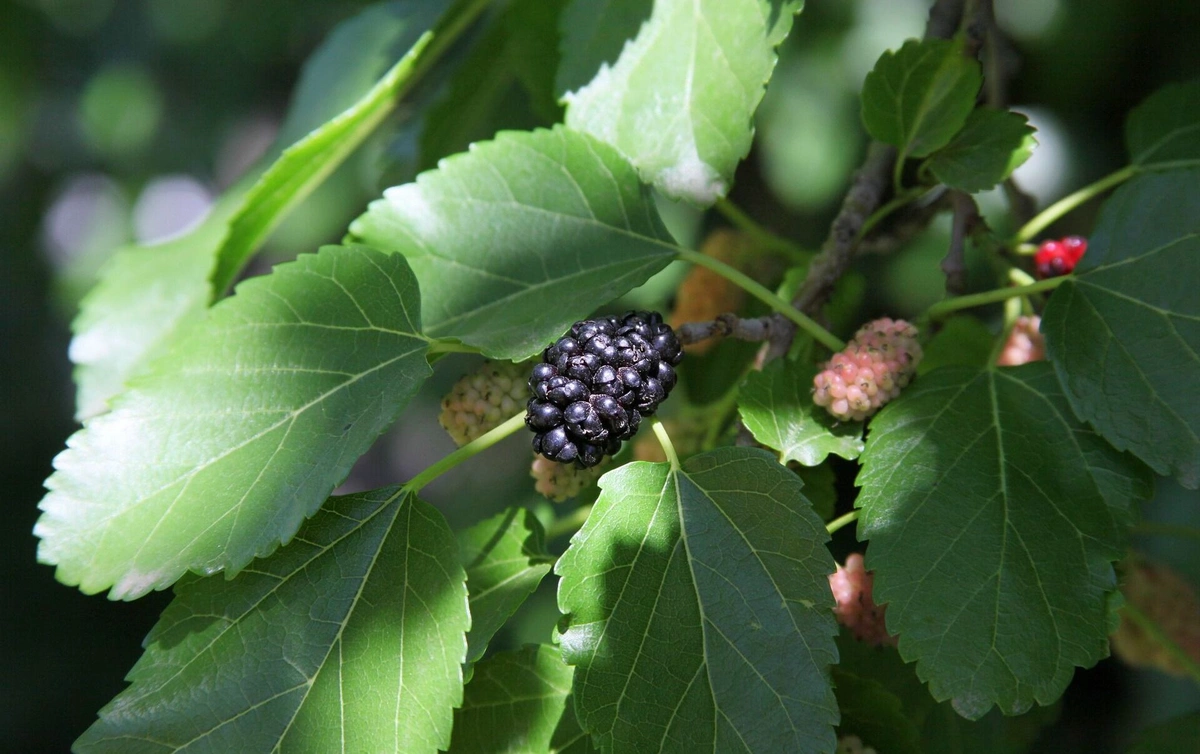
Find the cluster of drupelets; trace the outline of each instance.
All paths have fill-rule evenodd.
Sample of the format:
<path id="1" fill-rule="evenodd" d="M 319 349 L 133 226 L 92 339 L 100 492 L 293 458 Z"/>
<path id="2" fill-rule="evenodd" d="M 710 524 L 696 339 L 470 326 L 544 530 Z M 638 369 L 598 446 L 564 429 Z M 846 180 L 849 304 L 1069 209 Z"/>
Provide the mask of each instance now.
<path id="1" fill-rule="evenodd" d="M 845 421 L 862 421 L 898 395 L 914 376 L 923 352 L 917 340 L 917 329 L 906 321 L 883 318 L 865 324 L 841 352 L 837 352 L 813 380 L 813 401 L 838 419 Z"/>
<path id="2" fill-rule="evenodd" d="M 498 426 L 526 405 L 528 398 L 526 379 L 527 367 L 509 362 L 487 361 L 455 383 L 442 401 L 439 422 L 459 447 Z"/>
<path id="3" fill-rule="evenodd" d="M 1087 250 L 1087 240 L 1079 236 L 1069 236 L 1058 240 L 1049 240 L 1040 244 L 1034 256 L 1035 269 L 1039 278 L 1044 279 L 1070 274 Z"/>
<path id="4" fill-rule="evenodd" d="M 856 553 L 848 556 L 843 565 L 838 565 L 835 573 L 829 576 L 829 583 L 836 601 L 835 616 L 858 640 L 876 646 L 896 646 L 897 638 L 889 635 L 885 625 L 885 606 L 878 606 L 873 599 L 873 574 L 865 569 L 863 555 Z"/>

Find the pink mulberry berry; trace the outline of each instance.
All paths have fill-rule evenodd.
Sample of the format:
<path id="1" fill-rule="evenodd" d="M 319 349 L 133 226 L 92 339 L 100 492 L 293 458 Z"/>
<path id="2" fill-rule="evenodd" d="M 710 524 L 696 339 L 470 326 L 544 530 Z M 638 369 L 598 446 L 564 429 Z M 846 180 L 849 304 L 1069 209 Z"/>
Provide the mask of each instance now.
<path id="1" fill-rule="evenodd" d="M 1040 316 L 1023 316 L 1018 318 L 1011 330 L 1003 350 L 997 360 L 997 366 L 1018 366 L 1029 362 L 1045 360 L 1045 350 L 1044 339 L 1040 331 Z"/>
<path id="2" fill-rule="evenodd" d="M 1172 569 L 1164 565 L 1147 562 L 1135 556 L 1124 566 L 1121 590 L 1129 604 L 1147 616 L 1194 661 L 1200 662 L 1200 599 L 1191 585 Z M 1182 676 L 1188 673 L 1181 663 L 1126 615 L 1122 613 L 1119 629 L 1110 636 L 1113 652 L 1128 664 L 1137 667 L 1153 667 L 1169 674 Z"/>
<path id="3" fill-rule="evenodd" d="M 873 574 L 865 570 L 863 555 L 855 553 L 848 556 L 844 565 L 840 565 L 835 573 L 829 576 L 830 585 L 837 604 L 834 611 L 839 622 L 850 630 L 858 640 L 877 646 L 886 645 L 895 646 L 898 640 L 887 632 L 884 619 L 885 607 L 876 605 L 872 598 Z"/>
<path id="4" fill-rule="evenodd" d="M 858 736 L 850 735 L 839 737 L 835 754 L 876 754 L 876 749 L 864 745 L 862 740 Z"/>
<path id="5" fill-rule="evenodd" d="M 842 351 L 835 354 L 814 379 L 814 402 L 838 419 L 860 421 L 873 414 L 886 403 L 897 396 L 913 377 L 922 355 L 916 328 L 906 321 L 884 318 L 864 324 Z"/>
<path id="6" fill-rule="evenodd" d="M 563 502 L 578 495 L 595 481 L 606 471 L 609 464 L 607 458 L 598 465 L 581 469 L 572 464 L 564 464 L 553 461 L 539 454 L 535 454 L 530 474 L 536 480 L 535 488 L 539 493 L 555 502 Z"/>
<path id="7" fill-rule="evenodd" d="M 524 407 L 529 396 L 526 380 L 527 368 L 510 362 L 486 361 L 477 368 L 460 379 L 442 400 L 439 422 L 460 447 L 498 426 Z"/>

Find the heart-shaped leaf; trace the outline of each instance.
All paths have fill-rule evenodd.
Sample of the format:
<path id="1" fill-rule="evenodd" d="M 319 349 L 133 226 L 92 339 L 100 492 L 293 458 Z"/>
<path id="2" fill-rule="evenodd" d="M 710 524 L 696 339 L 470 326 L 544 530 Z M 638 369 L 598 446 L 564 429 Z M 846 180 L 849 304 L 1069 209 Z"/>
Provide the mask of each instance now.
<path id="1" fill-rule="evenodd" d="M 729 447 L 690 457 L 677 470 L 664 463 L 630 463 L 601 477 L 602 492 L 589 519 L 558 563 L 560 608 L 568 615 L 561 641 L 565 661 L 576 666 L 574 700 L 584 729 L 592 732 L 605 752 L 665 751 L 832 752 L 837 714 L 827 670 L 836 657 L 828 576 L 834 564 L 824 545 L 829 535 L 802 494 L 799 480 L 763 450 Z"/>
<path id="2" fill-rule="evenodd" d="M 788 35 L 794 15 L 803 7 L 803 0 L 657 0 L 649 19 L 611 67 L 603 67 L 587 86 L 568 95 L 567 125 L 612 144 L 630 159 L 644 178 L 670 197 L 708 206 L 727 192 L 737 163 L 748 153 L 753 137 L 752 119 L 776 63 L 775 47 Z"/>
<path id="3" fill-rule="evenodd" d="M 431 335 L 457 338 L 496 358 L 519 360 L 536 354 L 571 325 L 666 267 L 677 251 L 636 171 L 612 148 L 588 136 L 559 127 L 549 131 L 501 133 L 494 141 L 473 145 L 470 152 L 443 160 L 440 169 L 422 174 L 415 183 L 392 188 L 351 226 L 352 233 L 371 245 L 405 254 L 420 282 L 426 332 Z"/>
<path id="4" fill-rule="evenodd" d="M 40 539 L 39 560 L 58 566 L 57 578 L 90 593 L 112 587 L 111 597 L 129 599 L 170 585 L 188 569 L 203 573 L 240 568 L 289 539 L 345 477 L 353 463 L 390 424 L 431 371 L 426 360 L 427 340 L 420 334 L 419 293 L 404 258 L 363 247 L 328 247 L 245 283 L 151 365 L 116 402 L 113 410 L 90 421 L 68 441 L 68 449 L 57 457 L 35 533 Z"/>
<path id="5" fill-rule="evenodd" d="M 928 161 L 929 169 L 942 184 L 973 194 L 990 189 L 1005 179 L 1030 157 L 1036 144 L 1033 134 L 1035 130 L 1029 125 L 1025 116 L 1010 111 L 981 107 L 971 112 L 962 128 L 947 145 L 933 154 Z"/>
<path id="6" fill-rule="evenodd" d="M 1121 188 L 1104 204 L 1087 252 L 1072 276 L 1056 289 L 1045 310 L 1041 327 L 1046 339 L 1047 354 L 1055 366 L 1076 414 L 1090 423 L 1115 447 L 1132 452 L 1161 474 L 1171 474 L 1190 490 L 1200 486 L 1200 373 L 1200 300 L 1194 282 L 1200 278 L 1200 169 L 1139 176 Z"/>
<path id="7" fill-rule="evenodd" d="M 145 641 L 146 652 L 127 677 L 132 684 L 101 711 L 99 720 L 76 742 L 76 752 L 152 753 L 190 751 L 362 751 L 431 754 L 449 745 L 454 707 L 462 701 L 461 665 L 466 653 L 467 595 L 455 540 L 440 512 L 415 497 L 395 488 L 334 498 L 301 529 L 294 542 L 229 581 L 222 578 L 192 579 L 176 587 L 176 597 Z"/>
<path id="8" fill-rule="evenodd" d="M 947 366 L 923 376 L 872 420 L 859 478 L 859 537 L 870 540 L 866 565 L 875 572 L 874 599 L 887 607 L 887 629 L 900 637 L 899 649 L 940 701 L 951 697 L 960 714 L 977 720 L 995 703 L 1008 716 L 1057 700 L 1078 667 L 1087 667 L 1108 655 L 1109 601 L 1117 588 L 1112 563 L 1124 556 L 1133 505 L 1151 494 L 1153 476 L 1135 458 L 1118 452 L 1074 418 L 1049 364 L 1039 363 L 991 371 Z"/>

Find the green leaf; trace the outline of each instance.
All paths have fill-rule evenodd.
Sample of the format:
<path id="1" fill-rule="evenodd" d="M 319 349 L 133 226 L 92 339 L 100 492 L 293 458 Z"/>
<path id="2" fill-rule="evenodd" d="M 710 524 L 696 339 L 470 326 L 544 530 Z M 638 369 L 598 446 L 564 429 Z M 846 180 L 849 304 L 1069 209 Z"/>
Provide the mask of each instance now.
<path id="1" fill-rule="evenodd" d="M 456 711 L 450 754 L 535 754 L 551 752 L 551 739 L 562 716 L 574 670 L 563 663 L 557 648 L 536 644 L 514 652 L 498 653 L 478 664 L 474 678 L 466 685 L 462 708 Z"/>
<path id="2" fill-rule="evenodd" d="M 828 575 L 834 568 L 823 523 L 813 514 L 797 478 L 763 450 L 729 447 L 690 457 L 677 471 L 666 464 L 630 463 L 601 477 L 602 493 L 590 517 L 558 564 L 560 609 L 569 616 L 560 639 L 565 660 L 576 667 L 574 693 L 583 728 L 592 732 L 603 750 L 614 752 L 671 751 L 832 752 L 837 714 L 827 669 L 836 659 Z"/>
<path id="3" fill-rule="evenodd" d="M 170 585 L 188 569 L 203 573 L 238 569 L 291 538 L 305 517 L 313 514 L 358 458 L 391 422 L 431 371 L 425 357 L 428 342 L 419 335 L 419 293 L 403 258 L 362 247 L 328 247 L 245 283 L 151 365 L 147 374 L 134 380 L 109 413 L 91 420 L 68 441 L 68 449 L 57 457 L 35 533 L 40 538 L 39 561 L 58 565 L 57 578 L 90 594 L 111 587 L 111 598 L 131 599 Z"/>
<path id="4" fill-rule="evenodd" d="M 352 233 L 373 246 L 405 254 L 420 282 L 423 304 L 422 316 L 428 335 L 457 338 L 480 349 L 489 357 L 518 360 L 537 354 L 575 322 L 644 281 L 671 262 L 677 252 L 655 209 L 649 190 L 639 183 L 635 171 L 611 148 L 587 136 L 559 127 L 549 131 L 501 133 L 494 141 L 474 145 L 471 152 L 446 159 L 438 170 L 422 174 L 415 183 L 392 188 L 351 226 Z"/>
<path id="5" fill-rule="evenodd" d="M 462 699 L 461 663 L 466 651 L 465 632 L 469 622 L 463 573 L 452 533 L 437 510 L 397 488 L 332 498 L 287 546 L 230 581 L 220 578 L 190 579 L 176 587 L 176 597 L 145 641 L 145 653 L 126 678 L 132 684 L 101 711 L 99 719 L 76 743 L 76 751 L 130 754 L 186 751 L 357 751 L 434 752 L 449 744 L 453 710 Z"/>
<path id="6" fill-rule="evenodd" d="M 1127 754 L 1194 754 L 1196 750 L 1196 742 L 1200 740 L 1200 712 L 1191 713 L 1151 727 L 1141 732 Z"/>
<path id="7" fill-rule="evenodd" d="M 569 3 L 560 23 L 561 37 L 561 61 L 556 74 L 555 91 L 560 95 L 582 87 L 594 78 L 601 67 L 615 62 L 628 41 L 636 37 L 641 26 L 649 17 L 654 5 L 653 0 L 574 0 Z"/>
<path id="8" fill-rule="evenodd" d="M 934 153 L 928 161 L 928 166 L 935 177 L 946 186 L 973 194 L 990 189 L 1004 180 L 1018 167 L 1028 159 L 1037 143 L 1033 136 L 1035 130 L 1023 115 L 1010 111 L 981 107 L 971 112 L 962 128 L 947 145 Z"/>
<path id="9" fill-rule="evenodd" d="M 833 678 L 841 719 L 838 728 L 839 736 L 855 735 L 872 748 L 892 754 L 924 754 L 919 742 L 920 732 L 917 725 L 904 710 L 902 699 L 878 681 L 868 678 L 863 678 L 834 666 Z"/>
<path id="10" fill-rule="evenodd" d="M 565 97 L 568 104 L 567 125 L 614 145 L 635 164 L 643 178 L 668 196 L 706 206 L 727 193 L 737 163 L 748 153 L 753 137 L 752 119 L 776 62 L 775 47 L 788 35 L 794 16 L 804 4 L 799 0 L 657 0 L 650 18 L 611 68 L 603 68 L 589 84 Z"/>
<path id="11" fill-rule="evenodd" d="M 975 98 L 983 80 L 978 62 L 963 55 L 963 41 L 929 40 L 908 40 L 898 51 L 885 51 L 865 80 L 862 93 L 862 120 L 872 138 L 900 149 L 900 157 L 924 157 L 947 145 L 963 127 L 975 105 Z"/>
<path id="12" fill-rule="evenodd" d="M 279 136 L 269 153 L 270 159 L 345 110 L 350 120 L 335 120 L 322 134 L 294 145 L 269 172 L 273 179 L 257 176 L 262 167 L 225 193 L 202 224 L 184 236 L 159 245 L 119 250 L 81 304 L 80 314 L 71 327 L 75 335 L 70 351 L 78 387 L 76 419 L 83 420 L 106 411 L 108 401 L 185 329 L 203 317 L 215 291 L 223 291 L 235 271 L 254 249 L 245 247 L 247 236 L 238 241 L 240 258 L 227 260 L 214 289 L 209 280 L 233 217 L 242 215 L 241 230 L 257 232 L 263 228 L 247 224 L 256 219 L 274 225 L 301 197 L 297 190 L 308 193 L 345 155 L 335 154 L 347 144 L 328 144 L 329 136 L 336 134 L 361 140 L 362 133 L 346 134 L 344 126 L 361 125 L 361 117 L 375 117 L 368 105 L 378 97 L 377 80 L 432 24 L 445 7 L 438 1 L 380 3 L 338 26 L 305 65 Z M 279 196 L 268 193 L 268 186 L 285 192 Z M 261 200 L 271 205 L 266 214 L 258 204 Z M 305 159 L 318 159 L 311 165 L 296 165 Z M 306 172 L 311 168 L 321 173 L 316 177 Z"/>
<path id="13" fill-rule="evenodd" d="M 1162 169 L 1180 163 L 1194 166 L 1200 162 L 1200 78 L 1185 82 L 1171 84 L 1158 90 L 1130 112 L 1126 124 L 1126 143 L 1133 163 L 1146 169 Z"/>
<path id="14" fill-rule="evenodd" d="M 335 92 L 338 84 L 360 83 L 342 81 L 348 76 L 358 79 L 366 72 L 394 60 L 394 51 L 404 44 L 412 46 L 374 85 L 344 109 L 287 148 L 247 194 L 241 209 L 230 221 L 229 232 L 216 254 L 216 265 L 211 278 L 213 294 L 220 296 L 272 230 L 370 135 L 416 81 L 420 66 L 445 44 L 433 45 L 435 38 L 455 36 L 451 28 L 477 13 L 462 1 L 452 8 L 434 31 L 426 31 L 436 19 L 431 3 L 391 3 L 373 6 L 337 29 L 308 69 L 315 78 L 324 75 Z M 362 66 L 336 68 L 332 60 L 337 55 L 349 55 Z M 311 90 L 302 90 L 298 99 L 305 113 L 316 106 L 308 95 Z"/>
<path id="15" fill-rule="evenodd" d="M 563 713 L 552 739 L 550 749 L 551 754 L 592 754 L 598 750 L 593 746 L 591 736 L 581 728 L 575 710 L 574 695 L 567 697 Z"/>
<path id="16" fill-rule="evenodd" d="M 1088 667 L 1108 654 L 1108 600 L 1117 588 L 1112 562 L 1123 557 L 1134 503 L 1149 496 L 1153 479 L 1143 464 L 1115 450 L 1074 418 L 1048 363 L 993 370 L 947 367 L 923 376 L 872 420 L 858 481 L 859 537 L 870 541 L 866 566 L 875 571 L 875 601 L 887 605 L 888 631 L 899 634 L 901 656 L 913 662 L 937 700 L 952 698 L 959 714 L 977 720 L 995 703 L 1007 715 L 1021 714 L 1035 702 L 1046 706 L 1059 697 L 1077 666 Z"/>
<path id="17" fill-rule="evenodd" d="M 967 315 L 957 315 L 946 320 L 942 327 L 924 348 L 924 355 L 918 365 L 918 375 L 923 375 L 942 366 L 958 366 L 987 367 L 996 336 L 981 322 L 975 317 Z"/>
<path id="18" fill-rule="evenodd" d="M 783 462 L 796 461 L 806 466 L 820 465 L 830 453 L 853 461 L 863 450 L 862 423 L 839 423 L 822 408 L 812 402 L 812 386 L 817 367 L 799 362 L 780 359 L 773 362 L 761 371 L 751 372 L 738 392 L 738 407 L 742 421 L 760 443 L 780 451 Z"/>
<path id="19" fill-rule="evenodd" d="M 216 204 L 200 225 L 181 237 L 151 246 L 131 246 L 117 251 L 101 271 L 97 284 L 81 301 L 79 314 L 72 323 L 73 336 L 68 355 L 75 365 L 74 378 L 77 385 L 76 419 L 82 421 L 107 411 L 110 399 L 122 391 L 128 379 L 144 370 L 146 362 L 161 354 L 179 331 L 204 317 L 211 289 L 207 279 L 213 263 L 214 250 L 226 233 L 229 217 L 235 212 L 248 185 L 242 184 L 230 189 Z"/>
<path id="20" fill-rule="evenodd" d="M 1116 448 L 1131 451 L 1159 473 L 1174 475 L 1182 485 L 1193 490 L 1200 486 L 1200 386 L 1200 300 L 1194 282 L 1200 278 L 1200 169 L 1139 176 L 1118 190 L 1103 207 L 1088 249 L 1074 275 L 1055 290 L 1044 312 L 1042 327 L 1048 351 L 1077 416 L 1092 424 Z"/>
<path id="21" fill-rule="evenodd" d="M 457 535 L 463 564 L 467 571 L 472 624 L 468 639 L 469 648 L 467 662 L 472 664 L 482 656 L 493 636 L 537 587 L 550 568 L 554 559 L 545 552 L 543 528 L 531 511 L 521 508 L 510 508 L 504 512 L 470 527 Z"/>
<path id="22" fill-rule="evenodd" d="M 792 468 L 803 483 L 803 490 L 805 495 L 811 502 L 814 512 L 823 520 L 828 520 L 833 517 L 837 503 L 836 475 L 828 464 L 810 467 L 799 465 Z"/>
<path id="23" fill-rule="evenodd" d="M 491 138 L 498 131 L 507 129 L 524 130 L 551 125 L 561 120 L 563 110 L 554 97 L 552 77 L 558 62 L 558 17 L 565 0 L 515 0 L 506 7 L 456 71 L 445 94 L 428 112 L 421 133 L 419 171 L 434 169 L 440 159 L 465 150 L 473 142 Z"/>

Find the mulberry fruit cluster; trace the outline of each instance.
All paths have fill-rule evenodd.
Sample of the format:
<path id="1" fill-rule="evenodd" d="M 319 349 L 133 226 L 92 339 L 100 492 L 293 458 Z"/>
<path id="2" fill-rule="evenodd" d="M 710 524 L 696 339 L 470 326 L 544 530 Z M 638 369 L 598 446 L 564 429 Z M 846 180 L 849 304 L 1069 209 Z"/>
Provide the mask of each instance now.
<path id="1" fill-rule="evenodd" d="M 905 321 L 883 318 L 863 325 L 843 351 L 836 353 L 814 379 L 814 402 L 838 419 L 860 421 L 870 416 L 899 393 L 912 379 L 922 355 L 915 327 Z"/>
<path id="2" fill-rule="evenodd" d="M 517 412 L 527 397 L 525 381 L 525 367 L 510 362 L 486 361 L 477 368 L 460 379 L 442 400 L 439 422 L 460 447 L 493 429 Z"/>
<path id="3" fill-rule="evenodd" d="M 1031 362 L 1045 360 L 1045 348 L 1044 339 L 1040 331 L 1040 316 L 1022 316 L 1017 319 L 1012 328 L 1002 351 L 997 360 L 997 366 L 1017 366 Z"/>
<path id="4" fill-rule="evenodd" d="M 1194 661 L 1200 663 L 1200 599 L 1190 584 L 1171 568 L 1133 557 L 1124 568 L 1121 590 L 1128 603 L 1148 617 Z M 1181 662 L 1123 612 L 1119 627 L 1110 637 L 1113 652 L 1128 664 L 1137 667 L 1152 667 L 1172 675 L 1183 676 L 1188 672 Z"/>
<path id="5" fill-rule="evenodd" d="M 535 454 L 530 473 L 535 480 L 535 490 L 545 497 L 555 502 L 562 502 L 575 497 L 597 480 L 608 465 L 603 462 L 595 467 L 579 468 L 573 464 L 564 464 L 555 462 L 539 454 Z"/>
<path id="6" fill-rule="evenodd" d="M 1038 277 L 1042 279 L 1060 276 L 1071 273 L 1086 251 L 1087 247 L 1087 239 L 1077 236 L 1069 236 L 1060 240 L 1043 242 L 1038 248 L 1034 257 L 1035 267 Z"/>
<path id="7" fill-rule="evenodd" d="M 631 312 L 622 317 L 612 316 L 577 322 L 567 334 L 544 351 L 543 361 L 534 367 L 528 383 L 535 396 L 527 404 L 526 425 L 535 432 L 533 450 L 558 463 L 574 462 L 579 468 L 592 467 L 619 450 L 622 442 L 635 434 L 643 417 L 653 414 L 675 385 L 677 378 L 674 368 L 682 357 L 681 346 L 673 331 L 658 313 Z"/>
<path id="8" fill-rule="evenodd" d="M 884 645 L 895 646 L 898 640 L 887 632 L 884 619 L 885 607 L 876 605 L 872 598 L 873 574 L 865 570 L 863 555 L 855 553 L 848 556 L 844 565 L 839 565 L 836 572 L 829 576 L 830 586 L 836 601 L 835 615 L 839 623 L 847 627 L 858 640 L 876 646 Z"/>

